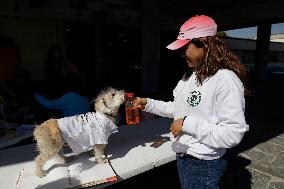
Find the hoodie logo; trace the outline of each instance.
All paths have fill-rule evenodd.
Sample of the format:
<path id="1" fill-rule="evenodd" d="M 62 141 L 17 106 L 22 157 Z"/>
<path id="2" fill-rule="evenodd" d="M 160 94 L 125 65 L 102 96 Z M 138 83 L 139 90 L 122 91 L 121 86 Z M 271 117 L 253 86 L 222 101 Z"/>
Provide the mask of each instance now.
<path id="1" fill-rule="evenodd" d="M 196 106 L 200 103 L 201 99 L 201 95 L 200 91 L 192 91 L 187 99 L 187 101 L 191 107 L 195 107 Z"/>

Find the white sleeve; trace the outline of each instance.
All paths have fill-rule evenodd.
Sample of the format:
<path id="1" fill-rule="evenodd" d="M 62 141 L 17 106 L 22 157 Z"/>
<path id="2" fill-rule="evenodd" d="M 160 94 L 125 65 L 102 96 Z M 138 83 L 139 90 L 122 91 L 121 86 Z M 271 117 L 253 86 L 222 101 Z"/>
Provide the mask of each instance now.
<path id="1" fill-rule="evenodd" d="M 173 118 L 173 115 L 175 110 L 174 106 L 174 102 L 166 102 L 152 99 L 148 98 L 147 99 L 147 103 L 145 107 L 144 111 L 152 113 L 160 116 L 165 117 Z"/>
<path id="2" fill-rule="evenodd" d="M 209 123 L 206 121 L 197 119 L 194 117 L 189 116 L 185 118 L 182 130 L 187 133 L 194 135 L 199 141 L 209 146 L 217 148 L 230 148 L 235 146 L 240 143 L 240 142 L 243 137 L 245 132 L 248 131 L 249 127 L 246 123 L 244 113 L 245 105 L 245 101 L 244 97 L 243 88 L 239 86 L 235 86 L 226 89 L 219 92 L 216 98 L 217 102 L 217 113 L 218 123 Z"/>
<path id="3" fill-rule="evenodd" d="M 175 105 L 174 101 L 172 101 L 166 102 L 152 99 L 148 98 L 147 99 L 147 103 L 145 107 L 144 111 L 152 113 L 160 116 L 165 117 L 173 118 L 174 116 L 175 109 Z M 180 80 L 177 85 L 173 91 L 173 97 L 175 98 L 178 92 L 182 87 L 184 82 L 181 80 Z"/>

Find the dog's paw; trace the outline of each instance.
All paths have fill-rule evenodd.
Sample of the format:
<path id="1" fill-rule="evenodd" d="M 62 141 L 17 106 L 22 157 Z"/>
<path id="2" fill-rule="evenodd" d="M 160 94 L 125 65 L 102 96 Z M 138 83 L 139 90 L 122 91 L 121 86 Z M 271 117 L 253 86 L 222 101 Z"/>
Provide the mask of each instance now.
<path id="1" fill-rule="evenodd" d="M 36 174 L 38 177 L 42 178 L 46 176 L 48 174 L 46 172 L 42 171 L 37 171 Z"/>
<path id="2" fill-rule="evenodd" d="M 102 158 L 104 157 L 100 158 L 96 158 L 97 163 L 102 164 L 108 163 L 108 159 L 106 158 Z"/>

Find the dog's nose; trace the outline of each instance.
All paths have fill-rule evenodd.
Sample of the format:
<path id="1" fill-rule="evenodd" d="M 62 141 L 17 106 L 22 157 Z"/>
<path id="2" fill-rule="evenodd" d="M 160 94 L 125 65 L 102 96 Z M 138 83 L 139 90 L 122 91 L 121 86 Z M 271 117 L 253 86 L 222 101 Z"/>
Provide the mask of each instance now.
<path id="1" fill-rule="evenodd" d="M 119 91 L 124 94 L 125 97 L 126 93 L 124 90 L 123 90 Z"/>

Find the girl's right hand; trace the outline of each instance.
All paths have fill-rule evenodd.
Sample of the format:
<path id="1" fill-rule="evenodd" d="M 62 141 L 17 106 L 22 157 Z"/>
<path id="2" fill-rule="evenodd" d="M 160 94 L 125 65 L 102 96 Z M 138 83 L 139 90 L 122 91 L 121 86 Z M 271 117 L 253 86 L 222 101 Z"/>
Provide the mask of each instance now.
<path id="1" fill-rule="evenodd" d="M 134 101 L 134 106 L 143 110 L 145 107 L 147 103 L 147 98 L 144 98 L 136 97 Z"/>

